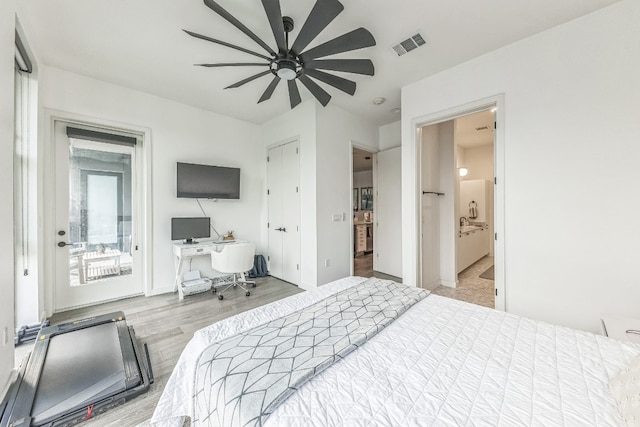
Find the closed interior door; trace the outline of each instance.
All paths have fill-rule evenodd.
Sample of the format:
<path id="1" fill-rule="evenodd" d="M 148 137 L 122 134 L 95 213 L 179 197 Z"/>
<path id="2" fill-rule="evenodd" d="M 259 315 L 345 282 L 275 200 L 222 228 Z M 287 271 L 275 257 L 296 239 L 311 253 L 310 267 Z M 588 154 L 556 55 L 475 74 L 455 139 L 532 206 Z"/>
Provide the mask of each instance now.
<path id="1" fill-rule="evenodd" d="M 282 232 L 283 222 L 283 177 L 282 170 L 283 164 L 282 147 L 277 147 L 269 150 L 267 161 L 267 171 L 268 189 L 267 191 L 268 203 L 268 264 L 269 271 L 272 276 L 279 278 L 283 278 L 283 251 L 284 233 Z"/>
<path id="2" fill-rule="evenodd" d="M 376 212 L 375 219 L 376 229 L 374 243 L 374 251 L 376 255 L 374 259 L 374 270 L 398 277 L 402 277 L 402 251 L 401 220 L 401 148 L 397 147 L 392 149 L 378 152 L 377 157 Z"/>
<path id="3" fill-rule="evenodd" d="M 142 273 L 140 268 L 141 252 L 137 243 L 137 217 L 138 209 L 136 194 L 136 144 L 125 145 L 67 136 L 67 123 L 55 122 L 55 203 L 56 229 L 54 302 L 56 311 L 93 304 L 143 293 Z"/>
<path id="4" fill-rule="evenodd" d="M 268 186 L 268 221 L 269 251 L 268 258 L 270 274 L 288 282 L 299 285 L 300 279 L 300 199 L 299 176 L 299 144 L 297 141 L 269 149 L 268 154 L 267 172 Z"/>

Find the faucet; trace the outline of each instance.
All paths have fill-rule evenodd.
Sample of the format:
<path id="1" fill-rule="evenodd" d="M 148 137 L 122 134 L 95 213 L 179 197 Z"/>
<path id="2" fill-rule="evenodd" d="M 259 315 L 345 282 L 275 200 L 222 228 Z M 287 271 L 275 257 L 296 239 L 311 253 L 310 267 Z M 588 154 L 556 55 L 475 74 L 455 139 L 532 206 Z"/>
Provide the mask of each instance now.
<path id="1" fill-rule="evenodd" d="M 464 226 L 468 224 L 469 222 L 467 218 L 463 216 L 461 217 L 460 218 L 460 226 Z"/>

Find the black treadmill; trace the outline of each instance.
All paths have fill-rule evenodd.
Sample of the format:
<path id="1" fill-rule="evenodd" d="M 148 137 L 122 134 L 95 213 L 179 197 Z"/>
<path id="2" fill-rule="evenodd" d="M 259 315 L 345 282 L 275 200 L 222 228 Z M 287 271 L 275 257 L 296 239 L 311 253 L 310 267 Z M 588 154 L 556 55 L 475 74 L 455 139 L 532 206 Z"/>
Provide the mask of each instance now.
<path id="1" fill-rule="evenodd" d="M 132 327 L 127 326 L 123 311 L 43 328 L 39 334 L 33 349 L 27 360 L 23 362 L 17 377 L 10 387 L 0 406 L 0 427 L 61 426 L 73 425 L 123 403 L 147 391 L 153 379 L 147 347 L 139 342 Z"/>

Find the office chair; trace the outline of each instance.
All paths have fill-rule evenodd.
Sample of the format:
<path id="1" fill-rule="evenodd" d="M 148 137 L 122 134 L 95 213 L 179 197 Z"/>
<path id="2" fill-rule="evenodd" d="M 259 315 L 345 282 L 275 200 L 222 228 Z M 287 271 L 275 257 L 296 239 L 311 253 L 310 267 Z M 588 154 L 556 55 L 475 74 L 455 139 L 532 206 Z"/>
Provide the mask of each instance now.
<path id="1" fill-rule="evenodd" d="M 239 287 L 245 291 L 246 296 L 250 296 L 250 291 L 244 285 L 252 285 L 255 289 L 256 285 L 254 281 L 246 281 L 245 272 L 251 270 L 254 264 L 255 248 L 255 244 L 246 242 L 247 243 L 231 243 L 225 244 L 221 252 L 213 251 L 211 253 L 212 268 L 222 273 L 230 274 L 224 281 L 213 287 L 212 292 L 217 293 L 217 287 L 225 287 L 218 294 L 218 299 L 223 300 L 223 292 L 232 287 Z"/>

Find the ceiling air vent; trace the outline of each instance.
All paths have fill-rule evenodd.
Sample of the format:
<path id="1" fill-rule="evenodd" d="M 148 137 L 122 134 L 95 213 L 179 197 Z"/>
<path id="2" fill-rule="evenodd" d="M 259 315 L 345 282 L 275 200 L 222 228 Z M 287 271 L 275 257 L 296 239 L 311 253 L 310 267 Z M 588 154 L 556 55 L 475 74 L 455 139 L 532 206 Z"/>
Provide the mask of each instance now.
<path id="1" fill-rule="evenodd" d="M 401 56 L 427 43 L 420 33 L 416 33 L 416 34 L 409 38 L 391 47 L 398 56 Z"/>

